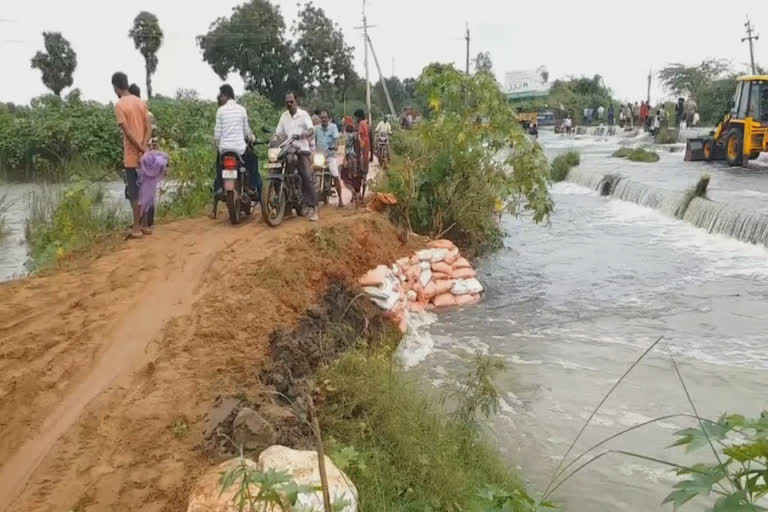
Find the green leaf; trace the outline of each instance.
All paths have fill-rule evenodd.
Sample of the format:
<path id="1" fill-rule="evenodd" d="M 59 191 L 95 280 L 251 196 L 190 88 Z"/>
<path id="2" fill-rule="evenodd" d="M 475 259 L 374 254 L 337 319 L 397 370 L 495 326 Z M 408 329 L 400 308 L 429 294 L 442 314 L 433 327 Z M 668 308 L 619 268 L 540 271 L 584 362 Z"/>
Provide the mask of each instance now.
<path id="1" fill-rule="evenodd" d="M 711 512 L 758 512 L 768 510 L 749 501 L 746 490 L 720 498 L 717 502 Z"/>
<path id="2" fill-rule="evenodd" d="M 687 489 L 681 489 L 674 491 L 668 495 L 662 503 L 663 504 L 673 503 L 674 507 L 674 510 L 676 510 L 700 494 L 694 489 L 685 488 Z"/>
<path id="3" fill-rule="evenodd" d="M 731 446 L 723 450 L 723 453 L 739 462 L 743 462 L 763 458 L 768 458 L 768 439 L 760 439 L 752 443 Z"/>
<path id="4" fill-rule="evenodd" d="M 690 452 L 701 448 L 709 446 L 708 436 L 713 442 L 724 439 L 731 429 L 728 425 L 706 421 L 702 421 L 703 428 L 689 428 L 678 431 L 675 435 L 682 437 L 669 447 L 686 446 L 686 452 Z"/>

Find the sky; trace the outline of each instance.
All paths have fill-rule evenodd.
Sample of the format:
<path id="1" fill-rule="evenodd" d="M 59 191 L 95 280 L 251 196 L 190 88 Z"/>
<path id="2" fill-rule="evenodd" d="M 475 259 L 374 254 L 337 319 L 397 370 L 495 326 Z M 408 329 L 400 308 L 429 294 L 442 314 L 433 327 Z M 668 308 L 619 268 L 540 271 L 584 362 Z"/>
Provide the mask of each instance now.
<path id="1" fill-rule="evenodd" d="M 546 66 L 552 79 L 575 76 L 600 74 L 619 99 L 636 101 L 645 98 L 649 69 L 657 70 L 671 62 L 694 64 L 710 56 L 730 60 L 738 71 L 746 71 L 749 58 L 748 44 L 740 42 L 747 14 L 766 39 L 756 42 L 756 60 L 768 66 L 768 0 L 743 0 L 731 11 L 726 4 L 713 8 L 700 0 L 646 0 L 642 2 L 591 0 L 570 1 L 476 0 L 368 0 L 367 11 L 373 44 L 385 75 L 415 76 L 430 62 L 452 62 L 463 69 L 465 60 L 465 24 L 469 24 L 472 56 L 481 51 L 490 51 L 498 80 L 503 81 L 505 72 Z M 121 3 L 104 0 L 5 0 L 0 7 L 0 101 L 23 103 L 47 91 L 40 80 L 40 72 L 30 68 L 30 58 L 43 46 L 42 31 L 60 31 L 72 44 L 79 59 L 73 82 L 85 98 L 108 102 L 114 96 L 109 80 L 113 71 L 123 70 L 144 89 L 143 61 L 128 35 L 134 16 L 143 9 L 156 14 L 166 35 L 153 85 L 155 92 L 172 96 L 178 88 L 196 89 L 203 97 L 214 98 L 221 81 L 203 60 L 195 39 L 218 17 L 227 16 L 242 0 L 137 0 Z M 315 0 L 341 27 L 349 44 L 355 46 L 355 64 L 360 74 L 364 71 L 361 32 L 354 27 L 361 25 L 362 0 Z M 297 13 L 297 0 L 271 0 L 279 5 L 289 27 Z M 229 80 L 238 92 L 242 90 L 242 81 L 233 76 Z M 651 90 L 654 97 L 665 94 L 656 83 Z M 371 81 L 379 80 L 376 68 L 371 63 Z"/>

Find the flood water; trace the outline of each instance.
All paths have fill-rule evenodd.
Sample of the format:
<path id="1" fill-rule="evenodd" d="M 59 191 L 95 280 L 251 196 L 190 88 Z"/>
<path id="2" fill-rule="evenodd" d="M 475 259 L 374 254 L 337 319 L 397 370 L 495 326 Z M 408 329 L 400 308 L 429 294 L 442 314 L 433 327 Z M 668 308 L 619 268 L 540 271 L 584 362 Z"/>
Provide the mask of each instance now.
<path id="1" fill-rule="evenodd" d="M 14 184 L 0 184 L 0 197 L 5 196 L 7 202 L 11 204 L 9 211 L 5 215 L 6 222 L 10 228 L 10 235 L 0 242 L 0 282 L 26 275 L 27 271 L 28 249 L 25 238 L 25 227 L 29 212 L 30 195 L 36 190 L 46 190 L 50 195 L 62 185 Z M 110 182 L 91 186 L 99 186 L 105 190 L 105 202 L 123 202 L 124 183 L 120 182 Z"/>
<path id="2" fill-rule="evenodd" d="M 763 171 L 734 170 L 697 163 L 682 163 L 683 153 L 664 153 L 659 164 L 633 164 L 608 157 L 620 141 L 586 137 L 576 140 L 544 134 L 541 141 L 550 155 L 577 144 L 583 156 L 576 182 L 562 182 L 552 187 L 556 208 L 549 226 L 535 225 L 526 219 L 505 218 L 502 225 L 508 235 L 504 248 L 478 262 L 478 271 L 487 288 L 486 300 L 478 306 L 442 314 L 405 342 L 404 361 L 440 389 L 449 388 L 477 352 L 503 357 L 509 368 L 497 383 L 504 399 L 500 414 L 490 422 L 491 438 L 534 491 L 544 490 L 563 455 L 594 407 L 633 361 L 661 335 L 664 339 L 611 396 L 579 442 L 574 454 L 627 427 L 664 415 L 691 412 L 670 360 L 669 351 L 675 358 L 701 414 L 715 418 L 726 412 L 756 416 L 768 406 L 766 390 L 768 364 L 768 248 L 704 230 L 665 211 L 665 201 L 647 201 L 634 193 L 628 197 L 660 207 L 652 208 L 611 196 L 602 198 L 583 175 L 617 172 L 655 193 L 673 195 L 694 184 L 705 171 L 711 174 L 710 198 L 735 203 L 734 209 L 768 209 L 768 175 Z M 621 455 L 608 455 L 586 468 L 558 490 L 554 498 L 568 511 L 644 512 L 673 509 L 660 504 L 677 479 L 665 466 Z M 689 419 L 671 419 L 631 433 L 601 448 L 626 450 L 682 463 L 714 462 L 707 450 L 687 458 L 680 449 L 669 449 L 675 430 L 693 425 Z M 688 504 L 690 510 L 703 510 L 702 502 Z"/>

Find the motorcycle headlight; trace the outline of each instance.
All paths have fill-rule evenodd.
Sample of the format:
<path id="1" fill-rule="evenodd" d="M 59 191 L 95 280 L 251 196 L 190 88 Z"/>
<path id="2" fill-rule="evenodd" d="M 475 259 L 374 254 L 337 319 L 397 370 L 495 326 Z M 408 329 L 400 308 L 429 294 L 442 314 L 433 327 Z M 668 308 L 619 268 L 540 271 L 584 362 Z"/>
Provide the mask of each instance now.
<path id="1" fill-rule="evenodd" d="M 280 148 L 269 148 L 267 154 L 269 163 L 270 162 L 275 162 L 277 161 L 280 154 Z"/>
<path id="2" fill-rule="evenodd" d="M 320 153 L 315 153 L 313 156 L 313 165 L 316 167 L 324 167 L 326 163 L 326 158 L 324 154 Z"/>

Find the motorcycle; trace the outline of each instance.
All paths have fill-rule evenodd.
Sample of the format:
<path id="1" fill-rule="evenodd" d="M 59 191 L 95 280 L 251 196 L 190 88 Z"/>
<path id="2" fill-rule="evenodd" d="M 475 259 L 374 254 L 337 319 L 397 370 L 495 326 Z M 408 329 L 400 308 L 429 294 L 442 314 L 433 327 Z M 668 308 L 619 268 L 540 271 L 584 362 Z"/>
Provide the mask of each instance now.
<path id="1" fill-rule="evenodd" d="M 324 152 L 315 152 L 312 156 L 313 177 L 315 189 L 317 193 L 318 203 L 323 202 L 329 205 L 329 199 L 335 195 L 333 186 L 334 182 L 328 164 L 328 155 Z"/>
<path id="2" fill-rule="evenodd" d="M 221 196 L 214 194 L 213 219 L 217 217 L 219 200 L 226 203 L 231 224 L 235 225 L 239 224 L 243 216 L 250 216 L 253 208 L 260 200 L 258 192 L 249 190 L 248 183 L 248 172 L 242 156 L 232 151 L 226 151 L 219 156 L 220 161 L 223 192 Z M 256 144 L 266 144 L 265 140 L 261 142 L 255 140 L 248 143 L 249 150 L 253 151 Z M 264 126 L 261 130 L 266 134 L 272 131 Z M 258 159 L 256 164 L 258 168 Z"/>
<path id="3" fill-rule="evenodd" d="M 376 155 L 378 159 L 379 163 L 383 169 L 387 169 L 390 158 L 389 135 L 385 133 L 378 133 L 377 140 Z"/>
<path id="4" fill-rule="evenodd" d="M 273 137 L 269 144 L 266 167 L 269 174 L 263 188 L 261 201 L 262 215 L 265 222 L 272 227 L 278 227 L 283 219 L 286 211 L 295 210 L 298 216 L 304 216 L 308 215 L 310 208 L 305 204 L 301 184 L 301 175 L 299 169 L 299 161 L 302 151 L 298 146 L 295 138 L 289 138 L 281 142 Z"/>

